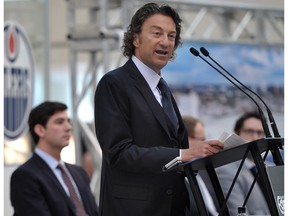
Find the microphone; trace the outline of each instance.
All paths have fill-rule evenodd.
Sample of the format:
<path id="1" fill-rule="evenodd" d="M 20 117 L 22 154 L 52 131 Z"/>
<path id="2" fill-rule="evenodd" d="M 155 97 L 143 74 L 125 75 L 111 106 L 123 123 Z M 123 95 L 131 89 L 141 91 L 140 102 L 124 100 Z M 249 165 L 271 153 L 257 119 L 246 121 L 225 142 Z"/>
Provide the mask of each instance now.
<path id="1" fill-rule="evenodd" d="M 260 116 L 264 131 L 266 137 L 272 137 L 269 130 L 264 114 L 258 103 L 256 102 L 254 98 L 253 98 L 246 92 L 241 88 L 232 80 L 228 77 L 222 72 L 217 68 L 205 59 L 200 55 L 199 51 L 198 51 L 192 47 L 191 49 L 190 47 L 190 52 L 197 57 L 199 57 L 208 64 L 214 69 L 228 80 L 235 86 L 245 94 L 254 102 L 257 107 L 259 111 Z"/>
<path id="2" fill-rule="evenodd" d="M 190 47 L 190 52 L 197 57 L 199 57 L 208 64 L 214 69 L 228 80 L 235 86 L 245 94 L 254 102 L 258 109 L 265 135 L 265 136 L 270 138 L 271 136 L 265 117 L 262 110 L 257 102 L 246 92 L 241 88 L 232 80 L 224 74 L 217 68 L 201 56 L 197 50 L 192 47 L 191 49 Z M 274 163 L 277 165 L 284 165 L 281 155 L 278 148 L 275 148 L 273 144 L 273 148 L 274 147 L 271 151 L 273 155 Z M 262 101 L 264 105 L 268 107 L 264 101 L 259 98 L 261 97 L 247 87 L 237 79 L 221 66 L 213 60 L 212 61 L 214 62 L 222 69 L 227 73 L 235 80 L 246 89 L 247 89 L 254 94 Z M 274 136 L 280 137 L 276 124 L 273 117 L 272 113 L 269 108 L 268 108 L 269 110 L 270 115 L 269 120 L 273 122 L 273 130 Z M 205 48 L 201 48 L 201 52 L 206 56 L 210 56 L 209 53 Z M 282 149 L 283 142 L 279 141 L 278 142 L 278 147 Z M 210 58 L 212 59 L 213 58 L 209 57 Z"/>
<path id="3" fill-rule="evenodd" d="M 262 124 L 266 137 L 271 137 L 271 135 L 264 115 L 262 110 L 257 102 L 246 92 L 241 88 L 232 80 L 224 74 L 217 68 L 201 56 L 197 50 L 193 48 L 190 48 L 190 51 L 193 55 L 198 56 L 208 64 L 214 69 L 228 80 L 235 86 L 250 98 L 255 104 L 258 108 Z M 269 116 L 270 114 L 272 118 L 269 117 L 271 124 L 274 128 L 272 128 L 273 130 L 274 136 L 280 137 L 277 127 L 271 112 L 267 105 L 266 104 L 259 95 L 254 92 L 247 87 L 237 79 L 233 76 L 219 64 L 211 58 L 208 51 L 203 47 L 201 47 L 200 49 L 201 53 L 207 57 L 207 56 L 217 65 L 229 75 L 243 87 L 248 90 L 259 98 L 265 106 Z M 284 165 L 284 163 L 281 156 L 278 148 L 274 145 L 271 145 L 273 146 L 273 150 L 271 150 L 273 157 L 274 163 L 277 165 Z M 257 172 L 257 173 L 245 199 L 243 206 L 245 206 L 248 200 L 256 182 L 259 176 L 259 172 Z M 264 159 L 264 161 L 267 155 L 268 151 L 267 149 Z M 230 188 L 228 193 L 232 190 L 233 184 Z M 226 196 L 225 203 L 226 204 L 228 198 Z M 283 145 L 278 142 L 278 146 Z M 244 161 L 242 159 L 241 165 Z"/>
<path id="4" fill-rule="evenodd" d="M 200 50 L 204 56 L 208 57 L 223 70 L 231 77 L 243 87 L 247 90 L 253 94 L 263 103 L 266 108 L 268 115 L 271 127 L 273 131 L 274 137 L 281 137 L 278 130 L 277 126 L 272 113 L 268 106 L 260 96 L 255 92 L 250 89 L 246 86 L 239 80 L 230 73 L 224 68 L 216 61 L 210 56 L 208 51 L 203 47 L 201 47 Z M 282 149 L 282 145 L 280 148 Z"/>
<path id="5" fill-rule="evenodd" d="M 198 57 L 198 56 L 204 61 L 208 64 L 214 69 L 228 80 L 235 86 L 245 94 L 254 102 L 258 109 L 262 124 L 266 137 L 271 137 L 271 135 L 265 118 L 262 110 L 257 102 L 246 92 L 241 88 L 232 80 L 224 74 L 217 68 L 201 56 L 197 50 L 193 48 L 190 48 L 190 52 L 194 55 Z M 274 148 L 272 152 L 271 150 L 273 156 L 274 162 L 277 165 L 284 165 L 284 163 L 278 149 Z M 253 189 L 259 175 L 258 171 L 257 173 L 246 197 L 243 206 L 245 205 L 250 196 L 251 192 Z M 245 89 L 248 89 L 248 88 L 237 79 L 224 69 L 217 63 L 216 63 L 220 68 L 229 74 L 232 78 L 238 82 L 238 80 Z M 199 49 L 205 56 L 209 56 L 209 52 L 204 48 Z M 226 196 L 225 205 L 226 203 L 228 198 Z M 229 191 L 232 190 L 233 184 L 232 187 L 230 187 Z M 242 159 L 241 165 L 244 161 Z M 268 152 L 267 150 L 265 158 Z M 249 89 L 249 90 L 249 91 L 253 91 Z M 279 146 L 279 141 L 278 144 Z"/>

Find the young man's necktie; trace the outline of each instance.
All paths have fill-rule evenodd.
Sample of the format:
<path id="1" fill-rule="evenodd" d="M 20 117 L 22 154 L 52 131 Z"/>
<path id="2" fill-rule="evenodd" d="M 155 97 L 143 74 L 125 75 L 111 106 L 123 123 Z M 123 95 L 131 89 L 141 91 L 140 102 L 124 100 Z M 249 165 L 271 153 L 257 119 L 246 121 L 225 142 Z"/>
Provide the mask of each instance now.
<path id="1" fill-rule="evenodd" d="M 59 164 L 57 168 L 61 171 L 63 179 L 68 189 L 70 194 L 70 198 L 72 201 L 76 209 L 77 215 L 78 216 L 87 216 L 86 212 L 85 211 L 84 207 L 81 202 L 72 183 L 66 171 L 63 166 L 64 165 Z"/>

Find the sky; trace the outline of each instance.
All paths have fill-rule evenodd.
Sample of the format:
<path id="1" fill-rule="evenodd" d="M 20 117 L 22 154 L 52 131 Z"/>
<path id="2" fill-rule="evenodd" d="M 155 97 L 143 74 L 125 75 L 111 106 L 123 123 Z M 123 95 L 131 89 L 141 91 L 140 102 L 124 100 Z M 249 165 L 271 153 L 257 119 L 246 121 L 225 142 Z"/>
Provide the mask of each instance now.
<path id="1" fill-rule="evenodd" d="M 184 84 L 216 84 L 231 85 L 229 82 L 199 57 L 197 57 L 190 53 L 189 48 L 193 47 L 200 52 L 200 54 L 204 59 L 213 63 L 209 58 L 204 56 L 200 51 L 200 47 L 204 47 L 208 50 L 210 57 L 216 61 L 230 73 L 244 83 L 250 85 L 258 85 L 265 86 L 269 85 L 284 86 L 284 47 L 267 46 L 263 46 L 247 44 L 229 44 L 209 43 L 185 42 L 177 51 L 176 59 L 168 64 L 163 70 L 164 76 L 168 83 L 175 86 L 180 86 Z"/>

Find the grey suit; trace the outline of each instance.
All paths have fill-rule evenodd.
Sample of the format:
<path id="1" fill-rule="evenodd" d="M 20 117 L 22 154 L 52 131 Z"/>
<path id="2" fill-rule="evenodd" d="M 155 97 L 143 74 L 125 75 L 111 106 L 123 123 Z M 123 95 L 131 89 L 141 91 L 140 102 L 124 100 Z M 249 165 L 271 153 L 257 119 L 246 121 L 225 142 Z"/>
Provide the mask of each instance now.
<path id="1" fill-rule="evenodd" d="M 254 177 L 248 165 L 248 161 L 245 161 L 241 171 L 234 187 L 228 200 L 227 205 L 231 216 L 232 215 L 237 215 L 237 209 L 243 205 L 246 196 L 252 184 Z M 258 184 L 256 183 L 248 200 L 246 207 L 247 211 L 246 211 L 248 215 L 269 215 L 270 213 L 269 209 L 266 202 L 265 198 Z M 224 195 L 227 193 L 232 183 L 234 177 L 240 164 L 240 161 L 238 161 L 216 168 L 216 172 L 220 182 Z"/>
<path id="2" fill-rule="evenodd" d="M 102 148 L 103 156 L 99 212 L 101 216 L 165 216 L 181 216 L 185 214 L 185 209 L 188 204 L 188 194 L 185 186 L 183 174 L 175 171 L 163 173 L 162 168 L 165 164 L 179 155 L 179 148 L 188 148 L 188 142 L 187 134 L 183 124 L 181 116 L 174 100 L 173 99 L 174 106 L 179 122 L 178 136 L 173 132 L 170 121 L 155 97 L 148 84 L 131 59 L 125 65 L 113 71 L 106 74 L 99 83 L 95 95 L 95 124 L 97 137 Z"/>

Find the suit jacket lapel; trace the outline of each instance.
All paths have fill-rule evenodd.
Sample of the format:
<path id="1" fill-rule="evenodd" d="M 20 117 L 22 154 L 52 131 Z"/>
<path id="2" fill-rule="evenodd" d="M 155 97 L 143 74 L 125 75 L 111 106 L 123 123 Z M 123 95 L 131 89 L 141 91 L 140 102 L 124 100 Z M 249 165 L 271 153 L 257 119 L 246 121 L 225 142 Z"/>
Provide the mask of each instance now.
<path id="1" fill-rule="evenodd" d="M 70 173 L 73 178 L 74 181 L 77 186 L 78 190 L 82 200 L 82 203 L 86 211 L 90 216 L 91 212 L 90 214 L 88 204 L 89 203 L 85 202 L 85 197 L 86 199 L 87 194 L 84 193 L 86 192 L 82 190 L 81 184 L 85 184 L 85 182 L 81 182 L 81 180 L 75 171 L 75 167 L 74 169 L 70 164 L 65 163 L 66 166 Z"/>
<path id="2" fill-rule="evenodd" d="M 32 159 L 36 161 L 36 163 L 38 166 L 43 175 L 50 179 L 53 184 L 63 197 L 67 203 L 69 207 L 70 207 L 72 212 L 74 212 L 74 207 L 72 202 L 67 194 L 60 183 L 55 175 L 48 165 L 36 154 L 34 154 Z"/>
<path id="3" fill-rule="evenodd" d="M 168 127 L 173 125 L 167 124 L 167 117 L 163 111 L 162 107 L 161 106 L 156 99 L 148 84 L 135 65 L 131 59 L 124 65 L 132 72 L 128 74 L 132 76 L 131 77 L 135 82 L 135 86 L 143 96 L 143 97 L 149 105 L 150 108 L 155 117 L 159 122 L 168 135 L 171 136 L 171 131 Z"/>

